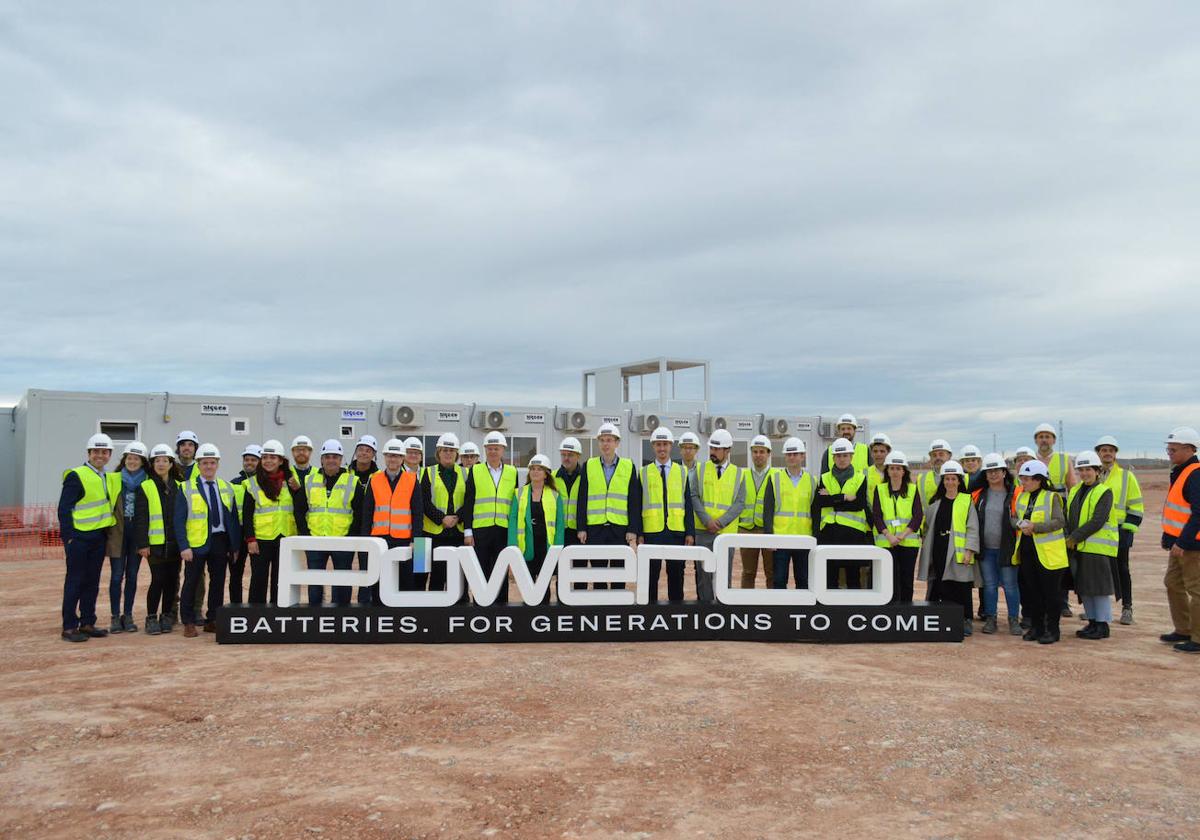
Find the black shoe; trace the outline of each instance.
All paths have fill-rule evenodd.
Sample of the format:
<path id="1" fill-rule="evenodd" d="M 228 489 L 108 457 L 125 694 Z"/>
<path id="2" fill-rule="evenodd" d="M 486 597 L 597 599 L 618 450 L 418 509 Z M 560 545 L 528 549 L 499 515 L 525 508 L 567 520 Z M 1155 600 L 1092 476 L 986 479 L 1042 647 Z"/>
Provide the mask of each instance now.
<path id="1" fill-rule="evenodd" d="M 1019 626 L 1024 630 L 1029 630 L 1031 627 L 1031 620 L 1026 617 L 1021 617 L 1019 622 Z"/>
<path id="2" fill-rule="evenodd" d="M 1176 632 L 1166 633 L 1159 636 L 1160 641 L 1167 643 L 1190 642 L 1191 638 L 1190 635 Z"/>
<path id="3" fill-rule="evenodd" d="M 90 637 L 85 633 L 77 629 L 76 629 L 62 631 L 61 638 L 66 641 L 73 642 L 86 642 Z"/>
<path id="4" fill-rule="evenodd" d="M 1047 632 L 1037 639 L 1039 644 L 1044 645 L 1053 644 L 1059 640 L 1057 634 L 1051 632 Z"/>
<path id="5" fill-rule="evenodd" d="M 1173 646 L 1174 650 L 1187 653 L 1200 653 L 1200 643 L 1189 641 L 1174 644 Z"/>
<path id="6" fill-rule="evenodd" d="M 1077 637 L 1085 639 L 1097 640 L 1101 638 L 1101 633 L 1098 622 L 1089 622 L 1088 627 L 1076 632 Z"/>
<path id="7" fill-rule="evenodd" d="M 81 626 L 78 630 L 92 638 L 100 638 L 108 636 L 108 631 L 96 628 L 93 624 L 86 626 Z"/>
<path id="8" fill-rule="evenodd" d="M 1043 634 L 1034 628 L 1030 628 L 1022 636 L 1023 640 L 1028 641 L 1037 641 L 1040 637 Z"/>
<path id="9" fill-rule="evenodd" d="M 1098 638 L 1102 639 L 1109 638 L 1111 634 L 1110 631 L 1110 626 L 1108 622 L 1098 622 L 1099 633 Z"/>

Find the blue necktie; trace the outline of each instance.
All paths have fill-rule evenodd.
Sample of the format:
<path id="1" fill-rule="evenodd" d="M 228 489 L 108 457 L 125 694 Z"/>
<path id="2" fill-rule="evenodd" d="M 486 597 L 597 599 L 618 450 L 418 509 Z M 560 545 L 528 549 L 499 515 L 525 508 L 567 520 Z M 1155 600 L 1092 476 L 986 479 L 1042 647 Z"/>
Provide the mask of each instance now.
<path id="1" fill-rule="evenodd" d="M 209 512 L 209 520 L 210 530 L 220 529 L 221 525 L 220 503 L 215 490 L 214 482 L 206 480 Z"/>

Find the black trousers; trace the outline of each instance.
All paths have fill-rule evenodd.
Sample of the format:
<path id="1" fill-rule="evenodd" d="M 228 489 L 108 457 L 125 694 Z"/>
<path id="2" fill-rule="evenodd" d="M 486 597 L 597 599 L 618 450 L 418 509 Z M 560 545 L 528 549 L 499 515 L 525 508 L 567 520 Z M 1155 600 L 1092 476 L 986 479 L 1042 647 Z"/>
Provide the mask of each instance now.
<path id="1" fill-rule="evenodd" d="M 418 590 L 439 591 L 445 591 L 447 583 L 446 565 L 441 563 L 432 563 L 432 555 L 430 559 L 431 564 L 429 573 L 415 573 Z M 444 529 L 440 534 L 426 534 L 431 539 L 433 549 L 440 547 L 462 547 L 464 540 L 463 533 L 456 528 L 451 529 Z"/>
<path id="2" fill-rule="evenodd" d="M 184 564 L 184 579 L 180 604 L 181 619 L 184 624 L 199 624 L 195 603 L 196 594 L 206 567 L 210 579 L 205 620 L 209 622 L 214 621 L 219 610 L 224 603 L 225 585 L 225 575 L 230 553 L 230 547 L 227 534 L 212 534 L 209 538 L 208 552 L 204 555 L 193 554 L 193 560 Z"/>
<path id="3" fill-rule="evenodd" d="M 962 607 L 964 620 L 972 618 L 972 592 L 973 584 L 969 582 L 963 582 L 938 579 L 928 581 L 926 600 L 931 603 L 945 602 L 958 604 Z"/>
<path id="4" fill-rule="evenodd" d="M 228 572 L 228 580 L 229 602 L 233 604 L 241 604 L 243 600 L 243 583 L 247 556 L 248 552 L 246 544 L 243 542 L 236 551 L 230 553 Z"/>
<path id="5" fill-rule="evenodd" d="M 1130 532 L 1122 531 L 1118 551 L 1118 555 L 1115 559 L 1114 572 L 1114 580 L 1116 596 L 1120 599 L 1124 608 L 1132 610 L 1133 604 L 1130 565 L 1130 557 L 1132 538 L 1124 535 Z"/>
<path id="6" fill-rule="evenodd" d="M 568 547 L 574 545 L 579 545 L 577 529 L 564 528 L 564 547 Z M 572 568 L 586 567 L 586 562 L 577 560 L 572 562 Z M 575 590 L 586 590 L 586 584 L 576 583 L 571 587 Z"/>
<path id="7" fill-rule="evenodd" d="M 587 546 L 622 546 L 627 545 L 626 538 L 628 531 L 627 526 L 621 525 L 606 524 L 588 526 L 586 530 L 587 536 Z M 594 583 L 592 589 L 625 589 L 625 583 Z M 591 568 L 609 568 L 611 561 L 607 559 L 595 559 L 587 561 Z"/>
<path id="8" fill-rule="evenodd" d="M 180 575 L 182 562 L 176 545 L 166 546 L 166 559 L 155 561 L 153 555 L 149 564 L 151 579 L 147 592 L 147 617 L 159 616 L 161 604 L 161 614 L 171 613 L 176 604 L 175 600 L 179 585 L 178 580 Z"/>
<path id="9" fill-rule="evenodd" d="M 485 577 L 490 578 L 495 566 L 499 553 L 507 546 L 508 534 L 507 528 L 503 526 L 485 526 L 485 527 L 473 529 L 474 549 Z M 507 579 L 500 589 L 495 604 L 508 604 L 508 585 Z"/>
<path id="10" fill-rule="evenodd" d="M 250 604 L 274 604 L 277 600 L 279 577 L 280 547 L 281 537 L 270 540 L 257 540 L 259 554 L 250 556 L 251 570 L 248 600 Z"/>
<path id="11" fill-rule="evenodd" d="M 827 587 L 831 589 L 841 588 L 852 589 L 871 588 L 870 561 L 844 560 L 831 560 L 828 565 L 827 578 Z M 867 534 L 849 526 L 835 523 L 821 527 L 818 537 L 818 545 L 867 545 Z"/>
<path id="12" fill-rule="evenodd" d="M 356 600 L 359 605 L 369 606 L 375 603 L 379 585 L 375 584 L 370 586 L 362 587 L 357 587 Z M 355 554 L 357 561 L 358 570 L 366 570 L 369 566 L 366 552 L 360 552 Z"/>
<path id="13" fill-rule="evenodd" d="M 681 603 L 684 598 L 684 581 L 686 561 L 670 559 L 667 563 L 667 600 L 672 603 Z M 656 533 L 644 533 L 644 543 L 651 545 L 683 546 L 685 542 L 685 533 L 667 530 Z M 663 562 L 660 558 L 651 559 L 649 582 L 649 603 L 658 603 L 659 583 Z"/>
<path id="14" fill-rule="evenodd" d="M 1061 603 L 1060 599 L 1064 569 L 1048 570 L 1035 558 L 1031 562 L 1023 556 L 1017 571 L 1022 601 L 1026 615 L 1030 619 L 1033 631 L 1039 636 L 1047 632 L 1057 635 L 1059 631 Z"/>
<path id="15" fill-rule="evenodd" d="M 915 570 L 919 552 L 919 546 L 899 546 L 889 547 L 889 551 L 892 556 L 893 582 L 894 589 L 891 603 L 909 604 L 913 602 Z"/>

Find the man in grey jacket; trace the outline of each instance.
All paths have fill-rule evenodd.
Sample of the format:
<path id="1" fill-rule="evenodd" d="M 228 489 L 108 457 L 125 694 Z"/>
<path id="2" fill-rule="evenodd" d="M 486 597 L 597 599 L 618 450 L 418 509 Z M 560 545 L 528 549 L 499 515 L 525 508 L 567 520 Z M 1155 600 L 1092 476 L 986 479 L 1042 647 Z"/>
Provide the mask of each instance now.
<path id="1" fill-rule="evenodd" d="M 696 529 L 696 545 L 711 549 L 717 535 L 721 533 L 737 534 L 739 520 L 746 501 L 745 482 L 740 468 L 730 462 L 729 455 L 733 444 L 731 435 L 727 430 L 721 429 L 713 433 L 709 441 L 709 460 L 698 465 L 689 480 L 689 498 L 700 525 Z M 713 574 L 704 571 L 698 564 L 695 568 L 697 596 L 701 602 L 711 603 L 715 600 Z"/>

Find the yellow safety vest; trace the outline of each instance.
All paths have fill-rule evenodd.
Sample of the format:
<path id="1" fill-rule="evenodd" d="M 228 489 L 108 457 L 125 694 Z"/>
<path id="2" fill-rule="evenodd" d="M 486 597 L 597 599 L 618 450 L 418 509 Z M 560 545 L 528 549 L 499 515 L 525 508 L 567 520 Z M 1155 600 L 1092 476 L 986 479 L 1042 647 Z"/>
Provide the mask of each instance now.
<path id="1" fill-rule="evenodd" d="M 624 526 L 629 524 L 628 507 L 628 495 L 633 474 L 633 465 L 629 459 L 621 459 L 617 461 L 611 482 L 606 482 L 600 457 L 591 457 L 586 464 L 586 473 L 588 481 L 588 495 L 586 500 L 587 526 L 610 524 Z"/>
<path id="2" fill-rule="evenodd" d="M 1112 489 L 1114 496 L 1114 509 L 1118 511 L 1118 521 L 1120 529 L 1134 532 L 1138 530 L 1140 523 L 1132 523 L 1127 520 L 1130 514 L 1140 517 L 1144 515 L 1144 502 L 1139 482 L 1134 472 L 1115 463 L 1113 467 L 1105 478 L 1104 484 Z"/>
<path id="3" fill-rule="evenodd" d="M 704 461 L 697 467 L 697 477 L 701 487 L 702 498 L 705 509 L 711 519 L 718 520 L 732 508 L 738 482 L 743 481 L 740 468 L 731 463 L 725 469 L 719 479 L 717 475 L 717 466 L 710 461 Z M 719 530 L 720 534 L 737 533 L 740 519 L 736 519 Z"/>
<path id="4" fill-rule="evenodd" d="M 831 524 L 843 525 L 865 533 L 868 529 L 867 517 L 865 511 L 841 511 L 827 506 L 821 509 L 820 527 L 823 528 Z M 856 495 L 866 478 L 865 470 L 857 470 L 845 485 L 837 481 L 832 472 L 827 472 L 822 475 L 822 484 L 831 496 Z"/>
<path id="5" fill-rule="evenodd" d="M 1033 540 L 1037 555 L 1043 567 L 1050 570 L 1066 568 L 1069 564 L 1063 529 L 1057 529 L 1043 533 L 1034 533 Z M 1049 521 L 1052 516 L 1054 499 L 1058 496 L 1052 491 L 1037 490 L 1034 495 L 1029 521 L 1035 524 Z M 1028 494 L 1022 490 L 1017 497 L 1015 504 L 1018 518 L 1024 518 L 1024 512 L 1030 500 Z M 1019 565 L 1021 543 L 1025 536 L 1018 528 L 1012 561 L 1014 565 Z"/>
<path id="6" fill-rule="evenodd" d="M 352 505 L 354 494 L 358 484 L 356 476 L 351 472 L 344 470 L 338 475 L 332 491 L 326 490 L 326 477 L 323 470 L 313 470 L 305 479 L 306 496 L 308 503 L 307 523 L 311 536 L 348 536 L 352 527 L 354 515 Z"/>
<path id="7" fill-rule="evenodd" d="M 502 465 L 501 477 L 498 486 L 493 480 L 486 462 L 479 462 L 470 469 L 474 480 L 475 496 L 471 527 L 476 528 L 496 526 L 508 528 L 511 505 L 517 488 L 518 474 L 516 468 L 509 464 Z"/>
<path id="8" fill-rule="evenodd" d="M 187 510 L 186 523 L 186 545 L 180 544 L 181 549 L 202 547 L 207 541 L 209 509 L 205 492 L 199 485 L 202 480 L 199 470 L 195 470 L 191 479 L 182 483 L 181 488 L 185 496 L 184 501 Z M 215 478 L 219 498 L 226 508 L 232 510 L 234 501 L 234 493 L 231 485 L 222 479 Z"/>
<path id="9" fill-rule="evenodd" d="M 872 463 L 869 448 L 866 444 L 855 442 L 851 465 L 855 471 L 860 473 L 865 471 Z M 826 452 L 823 472 L 828 472 L 832 470 L 833 464 L 833 454 L 830 447 Z"/>
<path id="10" fill-rule="evenodd" d="M 685 493 L 685 471 L 681 465 L 670 461 L 667 471 L 666 494 L 666 511 L 663 507 L 663 481 L 658 462 L 654 461 L 643 466 L 641 472 L 643 505 L 642 510 L 643 533 L 660 533 L 666 530 L 678 533 L 684 531 Z"/>
<path id="11" fill-rule="evenodd" d="M 545 523 L 547 542 L 547 546 L 555 545 L 557 534 L 557 503 L 558 495 L 554 489 L 547 485 L 543 489 L 541 501 Z M 518 495 L 516 530 L 518 547 L 524 556 L 526 549 L 526 529 L 525 525 L 531 491 L 531 487 L 527 484 L 520 491 Z"/>
<path id="12" fill-rule="evenodd" d="M 278 499 L 272 500 L 267 496 L 259 484 L 256 477 L 252 476 L 244 484 L 246 491 L 253 499 L 255 503 L 253 522 L 256 540 L 271 540 L 279 537 L 296 535 L 298 530 L 293 508 L 293 502 L 290 490 L 285 481 L 281 487 Z"/>
<path id="13" fill-rule="evenodd" d="M 76 531 L 85 532 L 102 529 L 115 525 L 113 510 L 122 489 L 120 474 L 116 472 L 103 474 L 103 478 L 88 465 L 83 465 L 63 472 L 63 479 L 72 472 L 78 476 L 83 488 L 84 496 L 72 507 L 72 523 Z"/>
<path id="14" fill-rule="evenodd" d="M 964 490 L 960 490 L 953 500 L 952 521 L 952 536 L 956 562 L 961 564 L 968 563 L 965 554 L 969 515 L 973 505 L 973 501 L 969 493 Z M 944 496 L 942 502 L 946 501 Z"/>
<path id="15" fill-rule="evenodd" d="M 446 511 L 451 504 L 451 494 L 441 477 L 439 465 L 432 465 L 425 468 L 425 474 L 429 477 L 433 507 L 439 510 Z M 453 494 L 453 506 L 455 511 L 459 511 L 465 499 L 466 485 L 465 477 L 459 472 Z M 425 533 L 434 535 L 443 533 L 445 527 L 440 520 L 435 521 L 426 515 L 423 520 L 423 526 Z M 465 527 L 460 516 L 456 527 L 461 532 Z"/>
<path id="16" fill-rule="evenodd" d="M 773 473 L 777 468 L 768 467 L 760 483 L 756 485 L 752 467 L 743 469 L 746 491 L 746 504 L 739 518 L 739 528 L 746 530 L 764 527 L 763 508 L 765 497 L 765 488 Z"/>
<path id="17" fill-rule="evenodd" d="M 898 496 L 893 494 L 889 483 L 877 485 L 876 498 L 879 502 L 885 526 L 891 533 L 898 534 L 904 530 L 912 518 L 918 491 L 916 484 L 910 480 L 905 496 Z M 899 545 L 907 547 L 919 547 L 921 543 L 919 534 L 914 533 L 900 541 Z M 889 543 L 883 534 L 877 534 L 875 541 L 876 545 L 883 548 L 890 548 Z"/>
<path id="18" fill-rule="evenodd" d="M 774 506 L 772 533 L 779 535 L 803 535 L 812 536 L 813 530 L 811 515 L 812 500 L 816 492 L 816 479 L 806 471 L 802 472 L 798 481 L 793 483 L 791 476 L 783 469 L 776 469 L 771 477 Z"/>
<path id="19" fill-rule="evenodd" d="M 938 487 L 940 481 L 940 477 L 935 470 L 931 469 L 920 476 L 917 482 L 923 506 L 927 508 Z"/>
<path id="20" fill-rule="evenodd" d="M 147 501 L 148 515 L 148 543 L 152 546 L 165 544 L 165 527 L 162 508 L 161 497 L 156 484 L 153 480 L 148 478 L 139 485 Z"/>
<path id="21" fill-rule="evenodd" d="M 566 488 L 566 479 L 556 473 L 555 478 L 555 484 L 557 491 L 564 500 L 564 507 L 565 529 L 572 530 L 577 530 L 577 518 L 578 496 L 582 472 L 580 472 L 572 483 L 568 492 Z"/>
<path id="22" fill-rule="evenodd" d="M 1118 510 L 1114 499 L 1109 515 L 1104 525 L 1090 537 L 1077 545 L 1074 550 L 1117 558 L 1119 545 L 1119 525 L 1121 514 Z M 1078 524 L 1082 525 L 1090 520 L 1099 501 L 1106 494 L 1112 494 L 1112 490 L 1108 485 L 1098 483 L 1086 496 L 1081 507 Z M 1078 483 L 1068 492 L 1067 511 L 1071 508 L 1074 499 L 1084 485 Z"/>
<path id="23" fill-rule="evenodd" d="M 1053 487 L 1054 491 L 1064 495 L 1066 491 L 1066 480 L 1069 473 L 1069 461 L 1066 453 L 1054 452 L 1051 457 L 1047 465 L 1050 481 Z"/>

